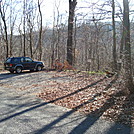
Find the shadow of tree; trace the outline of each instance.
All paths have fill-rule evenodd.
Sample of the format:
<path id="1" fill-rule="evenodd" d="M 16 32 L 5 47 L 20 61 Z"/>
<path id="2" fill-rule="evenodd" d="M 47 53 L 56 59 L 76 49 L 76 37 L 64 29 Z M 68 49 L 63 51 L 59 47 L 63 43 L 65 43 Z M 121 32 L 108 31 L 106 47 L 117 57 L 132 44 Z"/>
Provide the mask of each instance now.
<path id="1" fill-rule="evenodd" d="M 0 75 L 0 80 L 6 79 L 17 76 L 17 74 L 5 73 L 1 74 Z"/>
<path id="2" fill-rule="evenodd" d="M 82 122 L 75 128 L 70 132 L 70 134 L 77 133 L 81 133 L 81 134 L 85 132 L 86 132 L 86 130 L 94 124 L 105 111 L 113 105 L 114 105 L 114 99 L 112 96 L 101 108 L 96 110 L 96 111 L 90 113 L 90 115 Z M 39 133 L 41 134 L 47 131 L 53 126 L 62 120 L 70 115 L 75 111 L 79 109 L 85 105 L 93 101 L 96 97 L 101 95 L 103 93 L 98 93 L 92 97 L 93 98 L 77 106 L 70 111 L 66 113 L 62 116 L 59 118 L 55 120 L 49 124 L 38 130 L 33 133 L 37 134 Z M 100 82 L 106 78 L 104 78 L 100 80 L 85 87 L 72 93 L 57 99 L 51 102 L 54 102 L 62 98 L 62 99 L 71 95 L 75 94 L 88 88 L 95 85 L 99 82 Z M 106 90 L 108 90 L 117 79 L 117 77 L 115 77 L 115 79 L 110 82 L 105 89 Z M 91 116 L 93 116 L 95 117 L 91 119 Z M 89 121 L 90 119 L 90 123 Z"/>
<path id="3" fill-rule="evenodd" d="M 127 95 L 127 97 L 123 103 L 122 107 L 123 111 L 119 114 L 117 118 L 117 122 L 113 123 L 115 124 L 109 128 L 105 133 L 106 134 L 131 134 L 132 130 L 131 127 L 132 129 L 131 123 L 132 125 L 132 116 L 133 118 L 132 105 L 131 107 L 129 101 L 133 101 L 134 103 L 134 95 L 133 97 L 129 95 L 128 97 Z M 83 121 L 76 127 L 69 133 L 71 134 L 76 134 L 80 132 L 82 134 L 84 134 L 87 130 L 88 129 L 102 116 L 105 111 L 114 105 L 115 105 L 115 96 L 121 95 L 122 93 L 122 91 L 119 91 L 111 95 L 111 99 L 110 97 L 103 106 L 99 109 L 97 109 L 89 114 L 85 120 Z M 129 112 L 129 114 L 126 114 L 130 116 L 128 117 L 126 117 L 127 122 L 130 122 L 130 126 L 128 126 L 121 124 L 123 122 L 122 120 L 121 123 L 119 123 L 119 120 L 121 120 L 125 117 L 121 117 L 126 115 L 125 112 Z M 116 81 L 118 78 L 118 76 L 110 82 L 104 90 L 104 91 L 109 89 Z M 100 97 L 101 93 L 100 92 L 97 96 L 99 95 Z M 94 119 L 90 118 L 92 117 L 96 117 Z"/>
<path id="4" fill-rule="evenodd" d="M 76 94 L 89 88 L 90 87 L 92 87 L 96 85 L 100 82 L 104 80 L 105 79 L 107 78 L 105 77 L 101 79 L 96 82 L 91 83 L 91 84 L 84 87 L 75 91 L 71 93 L 60 97 L 53 100 L 49 101 L 49 103 L 53 103 L 57 101 L 65 98 Z"/>
<path id="5" fill-rule="evenodd" d="M 34 106 L 40 103 L 39 101 L 31 101 L 33 102 L 28 102 L 20 104 L 6 104 L 6 108 L 7 107 L 12 110 L 6 111 L 4 113 L 0 114 L 1 115 L 7 115 L 13 113 L 17 110 L 19 110 L 23 108 L 28 107 Z M 25 99 L 27 99 L 26 97 Z"/>
<path id="6" fill-rule="evenodd" d="M 114 105 L 115 105 L 114 96 L 115 96 L 121 92 L 119 91 L 117 92 L 112 94 L 111 96 L 100 109 L 97 109 L 89 114 L 84 121 L 83 121 L 70 132 L 70 134 L 84 134 L 98 119 L 102 116 L 105 111 Z M 103 93 L 99 93 L 95 95 L 93 95 L 95 96 L 91 99 L 81 104 L 80 105 L 75 107 L 75 108 L 61 116 L 60 117 L 49 124 L 38 130 L 37 130 L 34 132 L 32 132 L 36 134 L 40 133 L 41 134 L 46 132 L 59 122 L 65 118 L 69 116 L 75 111 L 79 109 L 85 105 L 93 101 L 96 97 L 101 95 Z M 130 134 L 131 130 L 129 127 L 127 128 L 122 125 L 118 124 L 115 124 L 116 127 L 111 129 L 110 127 L 109 132 L 111 134 Z M 118 78 L 118 76 L 116 76 L 115 79 L 112 80 L 107 86 L 104 90 L 106 91 L 107 90 L 115 83 Z M 80 89 L 80 91 L 81 91 L 91 86 L 95 85 L 95 83 L 88 86 Z M 76 93 L 79 91 L 75 92 Z M 108 134 L 108 131 L 107 132 Z"/>
<path id="7" fill-rule="evenodd" d="M 21 73 L 20 74 L 12 73 L 4 73 L 0 74 L 0 80 L 6 79 L 18 76 L 19 75 L 19 76 L 22 75 L 29 73 L 33 73 L 35 72 L 26 71 Z"/>
<path id="8" fill-rule="evenodd" d="M 100 109 L 97 109 L 89 114 L 84 121 L 83 121 L 70 132 L 70 134 L 82 134 L 86 132 L 103 114 L 104 112 L 115 104 L 114 96 L 116 96 L 120 91 L 111 95 L 111 96 L 104 104 Z M 31 133 L 40 134 L 44 133 L 46 132 L 59 122 L 64 119 L 71 115 L 73 113 L 77 110 L 84 106 L 85 105 L 93 101 L 96 97 L 101 95 L 103 93 L 98 93 L 95 95 L 89 100 L 77 106 L 71 110 L 67 112 L 61 116 L 57 119 L 56 119 L 50 123 L 39 129 Z M 42 107 L 48 104 L 49 103 L 53 103 L 59 100 L 63 99 L 67 97 L 75 94 L 84 90 L 97 84 L 105 79 L 105 76 L 104 78 L 85 87 L 75 91 L 74 92 L 61 97 L 54 100 L 52 100 L 47 103 L 46 102 L 44 103 L 39 104 L 26 109 L 20 112 L 18 112 L 0 120 L 0 122 L 3 122 L 12 118 L 20 115 L 25 113 L 36 109 L 40 107 Z M 106 134 L 129 134 L 131 133 L 131 129 L 130 128 L 126 129 L 126 127 L 122 127 L 115 124 L 108 130 Z M 104 90 L 108 90 L 116 81 L 118 77 L 115 77 L 107 86 Z M 120 128 L 119 132 L 118 129 L 118 128 Z"/>
<path id="9" fill-rule="evenodd" d="M 93 112 L 83 121 L 75 128 L 70 132 L 70 134 L 79 133 L 83 134 L 84 132 L 96 122 L 103 113 L 104 112 L 110 107 L 113 105 L 114 105 L 114 98 L 111 97 L 109 100 L 106 101 L 109 103 L 106 103 L 101 107 L 102 108 Z M 62 120 L 66 118 L 77 110 L 84 106 L 85 105 L 91 102 L 92 98 L 91 100 L 89 100 L 76 107 L 70 111 L 65 113 L 64 115 L 60 116 L 60 117 L 49 124 L 38 130 L 32 133 L 36 134 L 40 134 L 44 133 L 50 129 L 51 127 L 55 125 Z M 96 118 L 93 118 L 92 117 L 92 120 L 90 116 L 94 116 Z M 95 97 L 98 95 L 93 96 Z M 88 121 L 89 123 L 87 123 Z M 90 119 L 90 122 L 89 121 Z"/>
<path id="10" fill-rule="evenodd" d="M 26 109 L 19 112 L 16 112 L 16 113 L 9 116 L 5 118 L 1 119 L 0 118 L 0 123 L 8 120 L 14 117 L 21 115 L 25 113 L 33 110 L 46 105 L 49 104 L 45 102 L 43 103 L 42 103 L 38 105 L 36 105 L 32 107 Z"/>
<path id="11" fill-rule="evenodd" d="M 112 95 L 110 99 L 107 100 L 107 101 L 101 108 L 94 111 L 90 113 L 84 121 L 83 121 L 76 127 L 69 133 L 71 134 L 75 134 L 76 132 L 76 134 L 80 132 L 82 134 L 84 134 L 97 120 L 102 116 L 104 112 L 115 104 L 114 101 L 114 97 L 112 97 L 113 96 L 117 94 L 114 94 Z M 123 125 L 116 123 L 114 125 L 110 127 L 110 129 L 106 132 L 104 133 L 107 134 L 130 134 L 131 132 L 131 131 L 130 127 L 127 127 Z M 101 132 L 99 129 L 98 132 Z M 96 118 L 93 118 L 94 117 Z"/>
<path id="12" fill-rule="evenodd" d="M 20 115 L 33 110 L 46 105 L 49 103 L 54 103 L 56 101 L 63 99 L 67 97 L 75 94 L 88 88 L 95 85 L 100 82 L 104 80 L 105 78 L 104 76 L 104 78 L 99 80 L 99 81 L 93 83 L 85 87 L 75 91 L 76 92 L 71 93 L 61 97 L 54 100 L 52 100 L 46 103 L 47 102 L 43 103 L 42 103 L 33 107 L 26 109 L 20 112 L 18 112 L 7 117 L 2 119 L 0 119 L 0 123 L 10 119 L 12 118 Z M 71 113 L 74 111 L 73 109 Z"/>
<path id="13" fill-rule="evenodd" d="M 114 134 L 110 132 L 113 130 L 114 130 L 122 132 L 121 134 L 131 134 L 132 123 L 132 119 L 134 118 L 133 116 L 134 112 L 132 104 L 133 106 L 134 102 L 134 95 L 128 95 L 124 101 L 123 102 L 122 106 L 122 110 L 118 116 L 117 117 L 116 116 L 117 120 L 113 126 L 107 131 L 107 134 Z M 115 125 L 117 124 L 121 123 L 120 122 L 125 124 L 128 126 L 125 126 L 127 128 L 124 128 L 124 126 L 125 125 Z"/>

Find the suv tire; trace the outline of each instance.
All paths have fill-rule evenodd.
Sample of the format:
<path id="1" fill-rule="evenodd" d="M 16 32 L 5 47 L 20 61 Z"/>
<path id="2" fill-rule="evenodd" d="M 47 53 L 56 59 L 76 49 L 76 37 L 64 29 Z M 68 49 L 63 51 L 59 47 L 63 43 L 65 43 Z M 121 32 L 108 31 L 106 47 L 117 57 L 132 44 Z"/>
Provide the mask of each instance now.
<path id="1" fill-rule="evenodd" d="M 42 66 L 40 65 L 38 65 L 36 69 L 36 71 L 41 71 L 42 70 Z"/>
<path id="2" fill-rule="evenodd" d="M 22 67 L 17 67 L 16 69 L 16 73 L 18 73 L 18 74 L 22 72 Z"/>

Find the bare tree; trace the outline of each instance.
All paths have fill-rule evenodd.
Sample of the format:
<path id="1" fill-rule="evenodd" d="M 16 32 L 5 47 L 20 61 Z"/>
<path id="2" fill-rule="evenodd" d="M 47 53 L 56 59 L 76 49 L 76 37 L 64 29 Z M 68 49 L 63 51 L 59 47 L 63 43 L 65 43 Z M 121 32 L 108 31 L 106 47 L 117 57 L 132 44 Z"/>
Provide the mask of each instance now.
<path id="1" fill-rule="evenodd" d="M 26 0 L 24 0 L 23 3 L 23 56 L 26 56 Z"/>
<path id="2" fill-rule="evenodd" d="M 130 27 L 129 12 L 129 4 L 128 0 L 123 0 L 123 5 L 124 9 L 123 16 L 123 38 L 124 52 L 125 58 L 124 62 L 125 60 L 124 64 L 125 76 L 124 74 L 125 81 L 125 85 L 127 87 L 125 88 L 129 90 L 131 94 L 134 94 L 134 86 L 132 74 L 132 70 L 131 57 L 131 51 L 130 36 Z"/>
<path id="3" fill-rule="evenodd" d="M 54 29 L 55 25 L 55 12 L 54 10 L 54 15 L 53 26 L 52 33 L 51 46 L 51 64 L 50 62 L 51 66 L 52 68 L 54 64 L 54 60 L 55 46 L 55 27 Z"/>
<path id="4" fill-rule="evenodd" d="M 113 33 L 113 66 L 114 64 L 113 69 L 115 72 L 117 69 L 117 56 L 116 52 L 117 54 L 116 49 L 116 34 L 115 21 L 115 0 L 112 0 L 112 19 Z"/>
<path id="5" fill-rule="evenodd" d="M 77 4 L 77 1 L 75 0 L 69 0 L 69 11 L 68 26 L 68 32 L 67 47 L 67 60 L 71 66 L 73 63 L 73 30 L 74 20 L 75 8 Z"/>
<path id="6" fill-rule="evenodd" d="M 13 42 L 14 44 L 13 39 L 14 35 L 13 34 L 15 24 L 17 16 L 14 12 L 15 6 L 14 8 L 12 0 L 10 0 L 10 40 L 9 49 L 10 51 L 9 52 L 10 58 L 13 54 Z"/>
<path id="7" fill-rule="evenodd" d="M 8 46 L 8 32 L 7 32 L 7 24 L 6 24 L 5 11 L 4 11 L 4 4 L 2 9 L 2 4 L 0 0 L 0 14 L 1 14 L 1 17 L 4 25 L 4 34 L 5 34 L 5 37 L 4 39 L 6 44 L 6 59 L 9 56 L 9 46 Z M 2 10 L 3 9 L 3 10 Z"/>
<path id="8" fill-rule="evenodd" d="M 38 0 L 38 6 L 40 18 L 40 23 L 39 36 L 38 44 L 39 48 L 39 60 L 43 59 L 42 58 L 42 14 L 41 9 L 40 0 Z"/>
<path id="9" fill-rule="evenodd" d="M 34 43 L 33 38 L 33 32 L 35 23 L 34 22 L 36 14 L 35 11 L 36 7 L 35 9 L 34 4 L 33 0 L 32 0 L 28 3 L 28 7 L 27 20 L 27 30 L 28 38 L 27 39 L 29 43 L 29 46 L 30 56 L 32 59 L 34 55 L 33 52 L 33 47 L 34 49 L 33 45 L 33 41 Z"/>
<path id="10" fill-rule="evenodd" d="M 23 56 L 22 55 L 23 51 L 22 53 L 23 47 L 23 35 L 22 31 L 20 27 L 21 27 L 21 25 L 22 21 L 19 25 L 18 29 L 19 33 L 18 37 L 19 37 L 20 46 L 19 51 L 19 56 Z"/>
<path id="11" fill-rule="evenodd" d="M 60 0 L 58 4 L 56 3 L 55 2 L 54 10 L 53 15 L 54 13 L 53 25 L 52 34 L 51 49 L 51 66 L 53 66 L 54 59 L 58 59 L 57 58 L 61 61 L 65 60 L 66 56 L 66 45 L 65 47 L 66 43 L 65 41 L 66 35 L 65 33 L 66 29 L 66 24 L 62 23 L 64 15 L 63 17 L 63 14 L 60 14 L 60 9 L 59 11 L 60 4 Z"/>

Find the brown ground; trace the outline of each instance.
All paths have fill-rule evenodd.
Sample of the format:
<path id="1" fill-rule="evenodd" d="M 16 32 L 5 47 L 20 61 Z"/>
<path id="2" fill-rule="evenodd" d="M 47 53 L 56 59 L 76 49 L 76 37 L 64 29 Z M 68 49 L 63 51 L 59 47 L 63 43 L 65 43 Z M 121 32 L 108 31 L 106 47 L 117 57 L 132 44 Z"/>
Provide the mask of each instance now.
<path id="1" fill-rule="evenodd" d="M 54 79 L 51 81 L 49 81 L 47 85 L 43 87 L 43 91 L 37 95 L 39 97 L 43 99 L 47 102 L 51 102 L 57 105 L 58 105 L 76 110 L 85 114 L 99 116 L 99 117 L 123 123 L 134 127 L 134 96 L 130 95 L 125 90 L 123 84 L 123 80 L 120 78 L 117 79 L 115 75 L 111 78 L 106 78 L 105 75 L 99 74 L 95 74 L 89 75 L 85 73 L 64 72 L 57 72 L 52 78 L 70 79 L 70 81 L 62 82 L 58 82 Z"/>

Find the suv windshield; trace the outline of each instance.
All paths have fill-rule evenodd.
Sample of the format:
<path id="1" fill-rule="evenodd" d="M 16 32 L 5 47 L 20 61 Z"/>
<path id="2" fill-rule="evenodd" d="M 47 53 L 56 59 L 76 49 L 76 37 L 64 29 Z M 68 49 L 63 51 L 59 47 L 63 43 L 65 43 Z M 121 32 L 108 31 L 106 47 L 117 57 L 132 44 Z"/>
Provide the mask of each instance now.
<path id="1" fill-rule="evenodd" d="M 11 58 L 8 58 L 6 61 L 6 63 L 10 63 L 11 62 Z"/>

